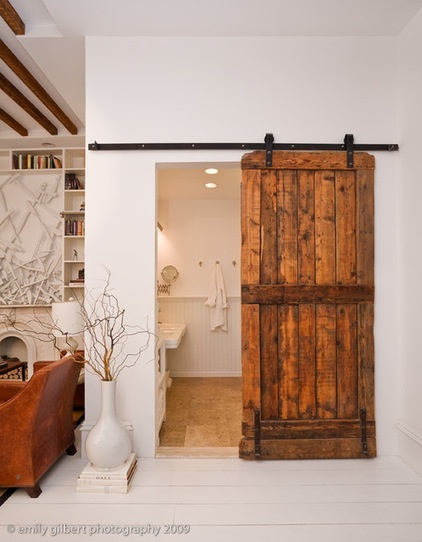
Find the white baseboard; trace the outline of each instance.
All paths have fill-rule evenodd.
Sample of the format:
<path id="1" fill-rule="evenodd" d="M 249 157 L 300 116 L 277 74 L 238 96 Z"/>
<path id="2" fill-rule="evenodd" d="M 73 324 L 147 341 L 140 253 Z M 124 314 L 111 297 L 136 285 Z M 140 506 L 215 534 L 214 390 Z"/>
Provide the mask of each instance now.
<path id="1" fill-rule="evenodd" d="M 414 428 L 402 420 L 400 420 L 396 425 L 400 432 L 399 435 L 399 457 L 416 472 L 420 475 L 422 475 L 422 435 Z"/>

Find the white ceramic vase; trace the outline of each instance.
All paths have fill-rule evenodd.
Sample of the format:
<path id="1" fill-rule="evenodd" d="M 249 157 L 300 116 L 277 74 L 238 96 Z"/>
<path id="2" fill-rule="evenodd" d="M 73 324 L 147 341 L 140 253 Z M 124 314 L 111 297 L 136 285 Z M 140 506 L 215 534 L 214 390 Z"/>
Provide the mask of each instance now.
<path id="1" fill-rule="evenodd" d="M 88 434 L 85 442 L 87 457 L 95 468 L 100 469 L 115 469 L 121 466 L 128 458 L 131 452 L 132 446 L 131 438 L 128 432 L 116 416 L 115 397 L 117 381 L 113 380 L 111 381 L 101 381 L 101 411 L 100 416 L 96 424 Z"/>

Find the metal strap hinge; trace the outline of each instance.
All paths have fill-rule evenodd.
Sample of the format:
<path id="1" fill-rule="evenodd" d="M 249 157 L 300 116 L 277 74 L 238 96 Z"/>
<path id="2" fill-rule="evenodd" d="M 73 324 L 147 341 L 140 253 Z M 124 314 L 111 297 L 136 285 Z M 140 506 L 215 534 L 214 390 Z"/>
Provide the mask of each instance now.
<path id="1" fill-rule="evenodd" d="M 367 435 L 367 415 L 366 410 L 365 408 L 361 408 L 360 412 L 361 432 L 362 450 L 362 454 L 363 456 L 367 456 L 369 452 L 368 450 Z"/>
<path id="2" fill-rule="evenodd" d="M 273 148 L 274 138 L 273 134 L 267 133 L 264 140 L 266 149 L 266 167 L 272 167 L 272 162 Z"/>
<path id="3" fill-rule="evenodd" d="M 254 452 L 255 458 L 259 458 L 261 454 L 261 419 L 260 410 L 255 408 L 254 413 Z"/>
<path id="4" fill-rule="evenodd" d="M 344 143 L 346 147 L 347 159 L 347 167 L 349 168 L 353 168 L 354 166 L 354 148 L 353 150 L 354 142 L 354 138 L 353 134 L 346 134 L 344 139 Z"/>

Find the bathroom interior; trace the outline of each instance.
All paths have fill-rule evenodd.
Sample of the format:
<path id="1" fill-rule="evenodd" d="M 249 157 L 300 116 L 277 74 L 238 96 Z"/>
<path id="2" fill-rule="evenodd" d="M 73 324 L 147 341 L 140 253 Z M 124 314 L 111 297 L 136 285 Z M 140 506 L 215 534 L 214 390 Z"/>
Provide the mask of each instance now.
<path id="1" fill-rule="evenodd" d="M 240 212 L 241 172 L 239 163 L 192 163 L 180 165 L 160 164 L 157 168 L 157 287 L 158 321 L 161 371 L 165 376 L 157 389 L 157 430 L 159 441 L 158 455 L 208 455 L 237 456 L 241 433 L 240 276 L 241 232 Z M 215 288 L 223 295 L 216 300 Z"/>

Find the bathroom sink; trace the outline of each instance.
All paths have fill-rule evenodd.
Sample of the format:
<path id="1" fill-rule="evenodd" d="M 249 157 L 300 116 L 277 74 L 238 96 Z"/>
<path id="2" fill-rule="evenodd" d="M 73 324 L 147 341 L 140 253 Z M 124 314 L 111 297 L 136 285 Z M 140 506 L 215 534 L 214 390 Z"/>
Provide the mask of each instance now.
<path id="1" fill-rule="evenodd" d="M 162 323 L 158 325 L 159 337 L 163 339 L 165 343 L 165 348 L 178 348 L 184 335 L 186 332 L 186 324 L 170 323 Z"/>

